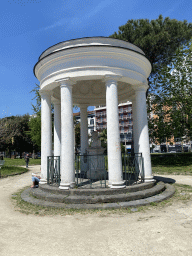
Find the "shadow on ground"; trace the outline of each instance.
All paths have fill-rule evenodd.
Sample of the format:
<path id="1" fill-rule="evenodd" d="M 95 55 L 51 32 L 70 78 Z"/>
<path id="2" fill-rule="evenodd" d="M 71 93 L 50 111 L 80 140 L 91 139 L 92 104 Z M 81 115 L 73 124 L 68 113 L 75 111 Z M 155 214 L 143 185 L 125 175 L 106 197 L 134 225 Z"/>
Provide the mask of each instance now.
<path id="1" fill-rule="evenodd" d="M 158 181 L 161 181 L 165 183 L 174 183 L 177 181 L 175 179 L 164 177 L 158 176 L 154 176 L 154 179 Z"/>

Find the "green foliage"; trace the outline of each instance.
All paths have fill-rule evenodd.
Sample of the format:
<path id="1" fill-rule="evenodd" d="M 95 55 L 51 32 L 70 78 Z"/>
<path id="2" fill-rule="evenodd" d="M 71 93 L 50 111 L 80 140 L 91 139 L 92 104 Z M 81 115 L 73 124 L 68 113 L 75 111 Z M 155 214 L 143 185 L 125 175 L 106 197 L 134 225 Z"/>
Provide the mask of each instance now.
<path id="1" fill-rule="evenodd" d="M 192 37 L 192 23 L 188 23 L 186 20 L 182 21 L 178 21 L 175 19 L 171 19 L 167 16 L 164 20 L 162 15 L 159 15 L 158 19 L 149 21 L 148 19 L 128 20 L 126 24 L 119 27 L 118 33 L 115 32 L 111 37 L 123 40 L 134 44 L 143 50 L 146 56 L 152 64 L 152 71 L 149 80 L 160 71 L 162 67 L 169 64 L 173 55 L 179 47 L 189 41 Z"/>
<path id="2" fill-rule="evenodd" d="M 125 153 L 125 147 L 121 142 L 121 153 Z"/>
<path id="3" fill-rule="evenodd" d="M 105 154 L 107 150 L 107 129 L 104 129 L 101 133 L 100 131 L 99 137 L 100 135 L 101 145 L 104 149 L 105 147 Z"/>
<path id="4" fill-rule="evenodd" d="M 21 174 L 28 171 L 28 169 L 21 167 L 5 166 L 3 166 L 0 171 L 1 175 L 2 178 L 8 176 L 9 176 L 17 174 Z"/>
<path id="5" fill-rule="evenodd" d="M 159 73 L 159 76 L 153 80 L 155 85 L 156 89 L 150 99 L 151 109 L 154 116 L 151 116 L 149 124 L 150 134 L 152 138 L 156 138 L 160 144 L 163 138 L 165 138 L 169 141 L 173 135 L 176 138 L 181 138 L 181 140 L 187 140 L 191 138 L 192 132 L 192 64 L 192 51 L 190 50 L 191 42 L 177 49 L 169 65 L 163 67 Z"/>
<path id="6" fill-rule="evenodd" d="M 26 164 L 24 159 L 16 159 L 6 158 L 4 159 L 5 163 L 4 165 L 7 166 L 25 166 Z M 41 159 L 34 159 L 30 158 L 29 161 L 29 165 L 40 165 L 41 163 Z"/>
<path id="7" fill-rule="evenodd" d="M 36 100 L 36 104 L 34 104 L 36 105 L 32 104 L 33 112 L 36 114 L 40 114 L 41 110 L 41 97 L 39 92 L 40 86 L 41 85 L 36 84 L 35 88 L 31 91 L 31 93 L 35 93 L 35 98 L 34 96 L 33 100 Z"/>
<path id="8" fill-rule="evenodd" d="M 28 124 L 29 120 L 29 115 L 26 115 L 22 116 L 13 116 L 0 119 L 0 149 L 3 151 L 7 150 L 9 151 L 14 150 L 20 152 L 20 153 L 24 151 L 32 151 L 33 147 L 32 142 L 29 135 L 28 136 L 29 128 Z"/>
<path id="9" fill-rule="evenodd" d="M 41 148 L 41 97 L 39 91 L 40 87 L 37 83 L 35 87 L 31 92 L 31 93 L 35 93 L 35 98 L 34 96 L 33 100 L 36 100 L 36 104 L 32 104 L 33 112 L 34 112 L 34 116 L 30 119 L 29 124 L 30 129 L 29 134 L 33 143 L 37 148 L 39 151 Z"/>
<path id="10" fill-rule="evenodd" d="M 173 154 L 170 153 L 166 154 L 152 154 L 151 159 L 152 165 L 155 166 L 159 165 L 160 166 L 185 166 L 192 165 L 192 153 L 183 153 Z"/>
<path id="11" fill-rule="evenodd" d="M 76 148 L 80 146 L 80 126 L 81 128 L 80 122 L 76 124 L 75 125 L 75 138 Z"/>
<path id="12" fill-rule="evenodd" d="M 36 146 L 40 149 L 41 147 L 41 118 L 40 114 L 39 115 L 38 113 L 36 117 L 32 117 L 29 122 L 30 131 L 30 135 L 31 139 Z"/>

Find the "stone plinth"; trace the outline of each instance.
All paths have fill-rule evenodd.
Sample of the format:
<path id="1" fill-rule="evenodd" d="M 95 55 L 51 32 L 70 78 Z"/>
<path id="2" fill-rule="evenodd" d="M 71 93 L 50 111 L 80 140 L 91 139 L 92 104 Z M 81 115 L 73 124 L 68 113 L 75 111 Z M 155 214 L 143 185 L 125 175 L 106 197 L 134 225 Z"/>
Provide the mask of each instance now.
<path id="1" fill-rule="evenodd" d="M 87 159 L 88 165 L 87 178 L 95 180 L 96 179 L 104 179 L 105 175 L 105 159 L 103 154 L 105 149 L 102 147 L 101 146 L 101 142 L 98 138 L 98 136 L 97 132 L 93 132 L 92 134 L 93 142 L 91 147 L 87 148 Z"/>

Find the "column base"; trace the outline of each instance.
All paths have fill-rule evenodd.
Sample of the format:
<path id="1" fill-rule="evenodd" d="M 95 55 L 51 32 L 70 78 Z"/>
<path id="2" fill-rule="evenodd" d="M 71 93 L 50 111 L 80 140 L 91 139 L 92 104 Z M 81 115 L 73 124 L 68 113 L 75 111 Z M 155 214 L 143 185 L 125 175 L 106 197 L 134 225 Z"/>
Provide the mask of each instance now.
<path id="1" fill-rule="evenodd" d="M 108 186 L 109 187 L 112 189 L 121 189 L 126 187 L 126 184 L 125 186 L 124 181 L 120 182 L 115 182 L 109 181 Z"/>
<path id="2" fill-rule="evenodd" d="M 144 180 L 145 184 L 147 182 L 155 182 L 156 180 L 152 177 L 154 176 L 149 176 L 151 177 L 145 177 Z"/>
<path id="3" fill-rule="evenodd" d="M 72 189 L 75 187 L 75 182 L 71 182 L 73 183 L 60 183 L 59 189 L 63 190 L 67 190 Z"/>
<path id="4" fill-rule="evenodd" d="M 47 184 L 47 180 L 45 179 L 40 179 L 39 185 L 40 184 Z"/>

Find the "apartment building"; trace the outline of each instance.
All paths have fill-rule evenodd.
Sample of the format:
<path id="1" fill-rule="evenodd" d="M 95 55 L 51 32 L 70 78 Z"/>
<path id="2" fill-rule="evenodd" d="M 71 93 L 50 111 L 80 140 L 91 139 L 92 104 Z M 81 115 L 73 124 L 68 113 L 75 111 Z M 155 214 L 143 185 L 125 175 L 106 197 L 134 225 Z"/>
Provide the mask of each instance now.
<path id="1" fill-rule="evenodd" d="M 96 131 L 96 126 L 95 115 L 95 111 L 87 111 L 88 125 L 88 135 L 91 136 L 91 133 L 94 131 Z M 77 123 L 81 121 L 80 118 L 80 112 L 76 113 L 73 113 L 73 115 L 76 119 Z"/>
<path id="2" fill-rule="evenodd" d="M 130 146 L 132 143 L 133 133 L 133 129 L 132 110 L 132 103 L 130 102 L 126 102 L 128 103 L 123 103 L 118 105 L 119 115 L 119 121 L 120 135 L 120 139 L 123 144 L 126 145 L 127 148 L 131 148 Z M 96 106 L 95 109 L 95 114 L 96 130 L 99 132 L 103 131 L 102 130 L 107 128 L 107 121 L 106 110 L 106 106 Z"/>

